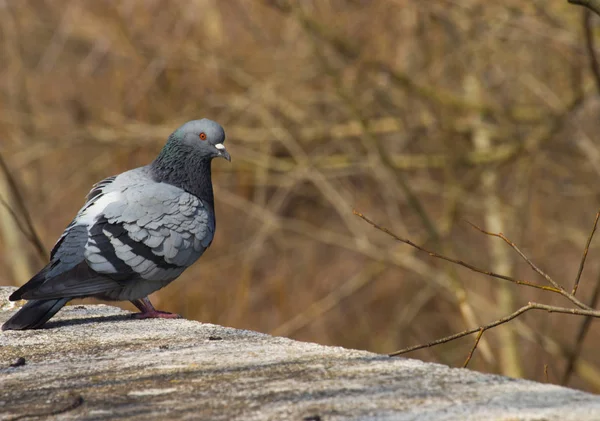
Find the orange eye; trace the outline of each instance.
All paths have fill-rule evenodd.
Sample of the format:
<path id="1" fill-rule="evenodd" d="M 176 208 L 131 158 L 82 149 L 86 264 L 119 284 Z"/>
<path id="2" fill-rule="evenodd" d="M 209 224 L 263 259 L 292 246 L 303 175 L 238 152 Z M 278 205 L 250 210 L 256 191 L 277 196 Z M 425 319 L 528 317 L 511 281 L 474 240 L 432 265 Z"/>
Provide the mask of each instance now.
<path id="1" fill-rule="evenodd" d="M 203 132 L 202 131 L 199 135 L 199 138 L 204 141 L 207 139 L 207 135 Z"/>

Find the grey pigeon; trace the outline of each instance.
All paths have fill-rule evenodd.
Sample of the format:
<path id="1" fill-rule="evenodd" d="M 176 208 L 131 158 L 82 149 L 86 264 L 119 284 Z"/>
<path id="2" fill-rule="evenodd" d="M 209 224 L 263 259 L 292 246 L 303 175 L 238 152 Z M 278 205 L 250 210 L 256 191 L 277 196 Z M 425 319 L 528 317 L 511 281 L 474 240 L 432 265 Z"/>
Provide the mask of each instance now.
<path id="1" fill-rule="evenodd" d="M 148 298 L 149 294 L 169 284 L 198 259 L 211 244 L 215 230 L 214 198 L 211 177 L 211 162 L 216 156 L 231 160 L 224 146 L 225 132 L 219 124 L 206 118 L 188 122 L 173 132 L 157 158 L 150 164 L 106 179 L 94 185 L 87 197 L 85 204 L 54 246 L 49 264 L 8 298 L 13 301 L 22 299 L 30 300 L 2 326 L 2 330 L 18 330 L 39 328 L 61 309 L 70 299 L 88 297 L 119 301 L 129 300 L 141 311 L 133 316 L 139 318 L 175 318 L 179 315 L 155 310 Z"/>

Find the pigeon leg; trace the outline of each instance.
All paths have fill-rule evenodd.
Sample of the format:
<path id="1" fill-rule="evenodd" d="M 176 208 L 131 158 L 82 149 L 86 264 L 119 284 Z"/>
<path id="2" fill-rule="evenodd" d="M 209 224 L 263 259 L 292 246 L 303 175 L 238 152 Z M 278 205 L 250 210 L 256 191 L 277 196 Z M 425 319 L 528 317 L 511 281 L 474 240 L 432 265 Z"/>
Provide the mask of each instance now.
<path id="1" fill-rule="evenodd" d="M 165 319 L 182 318 L 178 314 L 160 311 L 156 310 L 150 301 L 148 297 L 143 297 L 145 298 L 130 301 L 140 310 L 140 313 L 136 313 L 132 314 L 132 318 L 138 319 L 157 318 L 167 318 Z"/>

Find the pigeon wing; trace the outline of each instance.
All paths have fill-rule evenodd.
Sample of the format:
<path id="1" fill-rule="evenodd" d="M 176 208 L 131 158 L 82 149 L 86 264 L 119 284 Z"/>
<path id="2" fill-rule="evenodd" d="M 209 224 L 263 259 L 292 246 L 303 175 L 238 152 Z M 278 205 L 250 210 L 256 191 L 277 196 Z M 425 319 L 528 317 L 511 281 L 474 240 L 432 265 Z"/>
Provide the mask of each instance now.
<path id="1" fill-rule="evenodd" d="M 86 202 L 76 217 L 67 227 L 61 236 L 54 245 L 51 251 L 51 261 L 67 236 L 72 235 L 71 230 L 77 226 L 81 226 L 80 219 L 81 215 L 87 211 L 105 193 L 105 189 L 108 189 L 111 183 L 113 183 L 117 176 L 111 176 L 93 185 L 91 190 L 86 197 Z M 81 241 L 84 239 L 83 235 L 74 234 L 73 236 Z"/>
<path id="2" fill-rule="evenodd" d="M 90 239 L 86 245 L 85 254 L 86 261 L 91 268 L 101 273 L 135 273 L 142 279 L 152 281 L 170 281 L 177 277 L 201 256 L 212 240 L 214 232 L 214 218 L 211 210 L 204 206 L 201 200 L 177 187 L 166 183 L 146 182 L 132 185 L 121 191 L 119 199 L 109 204 L 104 210 L 102 215 L 90 230 Z"/>
<path id="3" fill-rule="evenodd" d="M 215 227 L 213 212 L 198 198 L 173 185 L 153 181 L 141 171 L 135 170 L 104 180 L 93 187 L 86 203 L 54 247 L 50 264 L 44 269 L 45 274 L 35 287 L 22 296 L 28 299 L 86 296 L 121 290 L 134 281 L 168 282 L 176 278 L 200 257 L 212 241 Z"/>
<path id="4" fill-rule="evenodd" d="M 86 202 L 75 218 L 67 227 L 52 249 L 49 264 L 45 267 L 29 281 L 11 295 L 11 299 L 61 298 L 69 295 L 71 291 L 77 290 L 77 296 L 92 295 L 97 291 L 115 288 L 118 284 L 115 279 L 103 276 L 91 270 L 85 262 L 85 248 L 89 238 L 89 228 L 87 222 L 91 220 L 88 215 L 90 209 L 104 194 L 116 177 L 109 177 L 94 185 L 92 189 L 86 198 Z"/>

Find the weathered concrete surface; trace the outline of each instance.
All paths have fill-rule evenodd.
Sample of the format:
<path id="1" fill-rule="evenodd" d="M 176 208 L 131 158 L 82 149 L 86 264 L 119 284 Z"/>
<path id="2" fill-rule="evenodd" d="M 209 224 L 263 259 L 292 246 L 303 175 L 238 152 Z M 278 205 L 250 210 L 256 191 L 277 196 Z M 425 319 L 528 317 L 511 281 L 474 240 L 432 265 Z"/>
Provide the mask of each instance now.
<path id="1" fill-rule="evenodd" d="M 565 388 L 490 375 L 402 358 L 391 358 L 366 352 L 299 342 L 252 332 L 183 320 L 131 320 L 125 311 L 109 306 L 67 306 L 44 330 L 0 333 L 0 418 L 4 420 L 28 419 L 91 420 L 163 420 L 167 419 L 214 420 L 501 420 L 600 420 L 600 397 Z M 6 320 L 12 311 L 6 303 L 8 288 L 0 289 L 0 322 Z M 25 365 L 10 367 L 20 356 L 26 359 Z"/>

